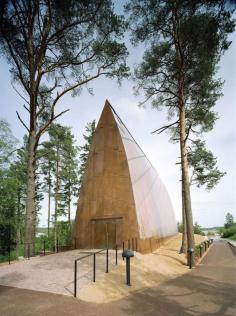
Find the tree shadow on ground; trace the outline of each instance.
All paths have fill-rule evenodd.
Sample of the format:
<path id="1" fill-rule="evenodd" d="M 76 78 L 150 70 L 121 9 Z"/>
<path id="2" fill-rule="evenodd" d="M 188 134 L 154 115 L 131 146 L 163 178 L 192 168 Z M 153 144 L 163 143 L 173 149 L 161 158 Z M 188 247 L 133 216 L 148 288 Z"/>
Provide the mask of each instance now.
<path id="1" fill-rule="evenodd" d="M 198 277 L 189 274 L 184 276 L 176 278 L 164 283 L 160 287 L 149 289 L 132 294 L 123 301 L 123 307 L 120 308 L 122 312 L 121 314 L 132 315 L 154 315 L 158 316 L 181 315 L 224 316 L 222 315 L 232 316 L 236 315 L 236 302 L 235 300 L 236 286 L 232 284 L 221 282 L 216 282 L 211 279 L 204 277 Z"/>

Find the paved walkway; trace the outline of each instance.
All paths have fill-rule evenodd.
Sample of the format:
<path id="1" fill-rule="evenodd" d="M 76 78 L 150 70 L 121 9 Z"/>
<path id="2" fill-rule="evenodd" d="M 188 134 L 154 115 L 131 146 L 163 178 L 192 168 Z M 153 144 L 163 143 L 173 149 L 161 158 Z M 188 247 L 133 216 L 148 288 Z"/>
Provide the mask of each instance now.
<path id="1" fill-rule="evenodd" d="M 80 301 L 69 297 L 15 288 L 0 286 L 0 315 L 7 316 L 17 315 L 22 316 L 37 316 L 84 315 L 88 316 L 93 315 L 131 315 L 144 316 L 149 315 L 162 316 L 197 315 L 208 316 L 212 315 L 217 316 L 236 316 L 236 256 L 226 242 L 219 241 L 214 243 L 200 265 L 185 275 L 164 283 L 158 287 L 141 291 L 134 293 L 126 298 L 112 303 L 104 304 L 92 304 Z"/>

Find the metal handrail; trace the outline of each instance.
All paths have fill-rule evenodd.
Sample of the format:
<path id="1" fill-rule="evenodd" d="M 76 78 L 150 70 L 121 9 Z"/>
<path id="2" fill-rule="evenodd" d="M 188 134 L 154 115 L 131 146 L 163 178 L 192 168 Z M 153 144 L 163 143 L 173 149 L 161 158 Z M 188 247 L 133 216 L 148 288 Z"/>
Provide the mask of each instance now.
<path id="1" fill-rule="evenodd" d="M 108 263 L 109 263 L 108 259 L 109 251 L 108 253 L 108 248 L 105 248 L 95 252 L 92 252 L 84 256 L 78 258 L 74 260 L 74 297 L 78 296 L 77 295 L 77 262 L 91 256 L 93 256 L 93 282 L 95 282 L 96 278 L 96 254 L 101 253 L 101 252 L 106 250 L 106 273 L 108 273 Z M 116 256 L 117 258 L 117 253 Z"/>

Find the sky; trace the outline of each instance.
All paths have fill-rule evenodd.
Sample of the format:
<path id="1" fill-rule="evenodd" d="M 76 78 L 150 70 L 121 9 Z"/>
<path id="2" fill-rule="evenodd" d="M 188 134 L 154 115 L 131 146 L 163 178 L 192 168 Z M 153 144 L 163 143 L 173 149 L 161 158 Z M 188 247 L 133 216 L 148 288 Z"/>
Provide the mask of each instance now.
<path id="1" fill-rule="evenodd" d="M 148 102 L 145 107 L 139 108 L 138 103 L 142 100 L 141 96 L 134 96 L 133 91 L 134 82 L 126 79 L 120 87 L 114 80 L 106 78 L 99 78 L 90 85 L 93 89 L 93 95 L 90 95 L 85 88 L 81 95 L 73 98 L 69 93 L 63 97 L 57 108 L 57 113 L 65 109 L 71 109 L 56 121 L 63 125 L 72 127 L 72 131 L 75 136 L 78 145 L 82 145 L 84 132 L 86 123 L 94 119 L 98 121 L 106 99 L 110 102 L 146 155 L 152 163 L 166 186 L 172 201 L 177 220 L 181 221 L 181 193 L 179 165 L 175 165 L 180 156 L 178 144 L 169 143 L 169 137 L 166 132 L 159 135 L 151 134 L 152 131 L 162 126 L 167 122 L 165 113 L 151 108 Z M 226 212 L 231 212 L 236 220 L 236 102 L 236 32 L 231 35 L 232 44 L 221 60 L 219 65 L 218 76 L 225 80 L 223 91 L 224 96 L 217 101 L 215 108 L 219 116 L 214 128 L 210 133 L 204 135 L 208 149 L 212 150 L 217 158 L 219 170 L 227 172 L 215 189 L 208 192 L 201 188 L 191 187 L 192 208 L 194 222 L 197 221 L 202 227 L 209 227 L 220 226 L 224 224 Z M 17 118 L 16 111 L 18 111 L 27 123 L 28 117 L 23 107 L 24 102 L 12 88 L 9 67 L 5 60 L 0 58 L 0 89 L 1 93 L 0 104 L 0 118 L 4 118 L 9 122 L 14 135 L 21 140 L 26 131 Z M 127 45 L 131 52 L 128 61 L 131 68 L 141 60 L 142 49 L 132 48 L 127 39 Z M 47 208 L 46 210 L 46 199 L 42 205 L 40 220 L 40 226 L 46 226 Z M 72 216 L 75 216 L 76 206 L 73 206 Z"/>

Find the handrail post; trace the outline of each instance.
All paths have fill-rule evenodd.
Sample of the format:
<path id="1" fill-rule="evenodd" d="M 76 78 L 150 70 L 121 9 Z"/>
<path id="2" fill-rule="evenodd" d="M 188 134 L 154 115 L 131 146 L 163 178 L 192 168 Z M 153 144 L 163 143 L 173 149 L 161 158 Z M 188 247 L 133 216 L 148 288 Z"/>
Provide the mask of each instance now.
<path id="1" fill-rule="evenodd" d="M 43 241 L 44 245 L 44 257 L 45 255 L 45 240 Z"/>
<path id="2" fill-rule="evenodd" d="M 27 253 L 28 251 L 28 261 L 30 258 L 30 244 L 28 242 L 28 246 L 27 251 L 28 249 Z"/>
<path id="3" fill-rule="evenodd" d="M 9 236 L 8 241 L 9 239 L 8 248 L 8 259 L 10 265 L 11 257 L 11 227 L 9 223 Z"/>
<path id="4" fill-rule="evenodd" d="M 117 253 L 118 247 L 116 243 L 116 266 L 118 263 L 118 259 L 117 261 L 118 257 L 117 259 Z"/>
<path id="5" fill-rule="evenodd" d="M 106 273 L 108 273 L 108 247 L 106 250 Z"/>
<path id="6" fill-rule="evenodd" d="M 10 243 L 9 241 L 8 252 L 8 259 L 10 265 L 11 258 L 11 254 Z"/>
<path id="7" fill-rule="evenodd" d="M 74 265 L 74 297 L 78 296 L 77 295 L 77 260 L 75 260 Z"/>
<path id="8" fill-rule="evenodd" d="M 94 253 L 93 256 L 93 282 L 95 282 L 96 278 L 96 253 Z"/>

